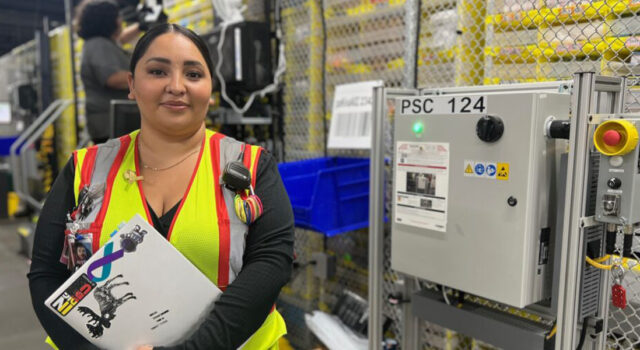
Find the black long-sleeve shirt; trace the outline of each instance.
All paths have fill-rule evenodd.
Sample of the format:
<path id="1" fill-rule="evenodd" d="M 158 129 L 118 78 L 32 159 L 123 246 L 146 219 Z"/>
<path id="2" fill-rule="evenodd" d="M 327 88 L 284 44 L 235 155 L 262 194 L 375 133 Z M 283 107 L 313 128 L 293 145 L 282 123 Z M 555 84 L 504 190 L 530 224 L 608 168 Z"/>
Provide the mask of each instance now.
<path id="1" fill-rule="evenodd" d="M 264 212 L 249 228 L 243 260 L 243 268 L 237 277 L 215 303 L 215 307 L 191 337 L 178 346 L 157 348 L 177 350 L 206 349 L 237 349 L 260 327 L 269 313 L 281 289 L 290 279 L 293 255 L 293 216 L 289 200 L 277 170 L 276 162 L 270 154 L 262 152 L 259 159 L 255 192 L 263 202 Z M 73 162 L 69 161 L 55 182 L 40 215 L 36 229 L 31 269 L 28 275 L 33 306 L 44 329 L 60 349 L 94 349 L 94 346 L 47 308 L 43 303 L 71 274 L 59 260 L 62 252 L 65 226 L 65 216 L 75 205 L 73 189 L 74 171 Z M 176 210 L 177 206 L 161 217 L 151 214 L 154 226 L 165 236 Z"/>

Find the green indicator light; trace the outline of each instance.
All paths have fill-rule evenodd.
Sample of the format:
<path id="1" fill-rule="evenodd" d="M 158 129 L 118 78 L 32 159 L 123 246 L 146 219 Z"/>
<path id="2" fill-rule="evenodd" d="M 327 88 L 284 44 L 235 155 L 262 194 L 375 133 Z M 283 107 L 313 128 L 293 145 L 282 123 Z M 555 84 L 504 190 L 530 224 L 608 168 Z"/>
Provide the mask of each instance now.
<path id="1" fill-rule="evenodd" d="M 422 133 L 424 129 L 424 125 L 420 122 L 418 121 L 414 123 L 412 129 L 415 134 L 420 134 Z"/>

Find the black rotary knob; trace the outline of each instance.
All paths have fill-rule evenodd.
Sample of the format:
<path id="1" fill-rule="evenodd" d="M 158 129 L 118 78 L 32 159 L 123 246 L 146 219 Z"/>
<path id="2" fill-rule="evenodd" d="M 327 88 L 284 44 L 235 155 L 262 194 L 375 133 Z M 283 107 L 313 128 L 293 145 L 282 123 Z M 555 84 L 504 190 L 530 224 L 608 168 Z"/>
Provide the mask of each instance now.
<path id="1" fill-rule="evenodd" d="M 612 189 L 617 189 L 621 187 L 621 181 L 619 178 L 613 177 L 614 178 L 610 178 L 607 182 L 608 187 Z"/>
<path id="2" fill-rule="evenodd" d="M 504 130 L 504 125 L 502 121 L 499 117 L 487 115 L 479 119 L 476 126 L 476 131 L 477 135 L 482 141 L 489 142 L 494 142 L 500 139 L 503 134 Z"/>

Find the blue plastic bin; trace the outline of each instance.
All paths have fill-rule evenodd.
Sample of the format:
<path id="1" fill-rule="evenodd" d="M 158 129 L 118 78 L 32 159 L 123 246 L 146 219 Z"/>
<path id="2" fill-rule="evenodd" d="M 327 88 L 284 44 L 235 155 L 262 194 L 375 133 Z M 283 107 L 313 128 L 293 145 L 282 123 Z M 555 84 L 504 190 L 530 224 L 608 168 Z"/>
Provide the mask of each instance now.
<path id="1" fill-rule="evenodd" d="M 302 227 L 323 233 L 329 237 L 345 232 L 360 229 L 368 226 L 369 185 L 369 159 L 329 157 L 279 164 L 279 170 L 293 208 L 296 226 Z"/>
<path id="2" fill-rule="evenodd" d="M 17 135 L 15 136 L 0 136 L 0 156 L 9 156 L 10 150 L 10 148 L 13 143 L 19 136 Z"/>

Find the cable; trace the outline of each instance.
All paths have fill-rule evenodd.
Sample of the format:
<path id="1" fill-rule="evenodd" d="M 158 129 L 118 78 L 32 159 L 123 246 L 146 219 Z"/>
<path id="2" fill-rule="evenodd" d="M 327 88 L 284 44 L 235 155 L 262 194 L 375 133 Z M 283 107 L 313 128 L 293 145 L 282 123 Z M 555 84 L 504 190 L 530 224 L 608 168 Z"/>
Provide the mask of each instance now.
<path id="1" fill-rule="evenodd" d="M 604 265 L 597 262 L 587 256 L 585 256 L 586 261 L 591 265 L 596 268 L 604 270 L 611 270 L 612 266 L 613 265 Z"/>
<path id="2" fill-rule="evenodd" d="M 556 334 L 557 330 L 557 323 L 556 325 L 554 321 L 554 326 L 547 336 L 546 335 L 546 340 L 549 340 Z"/>
<path id="3" fill-rule="evenodd" d="M 231 15 L 221 15 L 222 20 L 220 38 L 216 48 L 218 60 L 215 69 L 215 73 L 220 83 L 221 92 L 221 96 L 232 108 L 236 113 L 243 114 L 248 111 L 257 95 L 263 97 L 267 94 L 277 91 L 279 87 L 281 77 L 286 70 L 285 47 L 282 37 L 281 21 L 276 21 L 276 36 L 279 42 L 278 53 L 278 61 L 274 77 L 273 83 L 260 90 L 252 92 L 242 108 L 238 107 L 234 101 L 227 96 L 226 89 L 226 83 L 220 71 L 223 61 L 222 49 L 225 38 L 227 27 L 231 24 L 244 20 L 239 12 L 235 12 Z M 224 0 L 212 0 L 216 11 L 219 11 L 216 3 L 220 1 L 225 5 L 220 5 L 220 8 L 225 8 L 228 1 Z M 280 1 L 276 1 L 276 6 L 275 10 L 278 14 L 280 10 Z M 243 11 L 247 6 L 243 6 L 237 11 Z M 221 11 L 228 11 L 227 8 Z"/>
<path id="4" fill-rule="evenodd" d="M 594 259 L 592 259 L 587 256 L 585 259 L 588 263 L 596 268 L 606 270 L 611 270 L 613 265 L 606 265 L 601 263 L 609 259 L 613 256 L 613 257 L 620 258 L 616 255 L 607 255 Z M 622 261 L 622 266 L 630 270 L 640 273 L 640 265 L 635 259 L 623 258 Z M 634 265 L 630 265 L 630 262 L 634 262 Z"/>
<path id="5" fill-rule="evenodd" d="M 451 305 L 451 304 L 448 298 L 445 287 L 443 285 L 442 288 L 442 293 L 445 301 L 447 305 Z"/>
<path id="6" fill-rule="evenodd" d="M 585 317 L 583 321 L 582 327 L 580 335 L 580 339 L 578 345 L 576 349 L 579 350 L 581 350 L 584 344 L 584 342 L 586 338 L 587 325 L 588 317 Z"/>
<path id="7" fill-rule="evenodd" d="M 239 0 L 211 0 L 217 15 L 222 19 L 223 23 L 229 23 L 236 22 L 244 20 L 242 13 L 247 7 Z"/>

